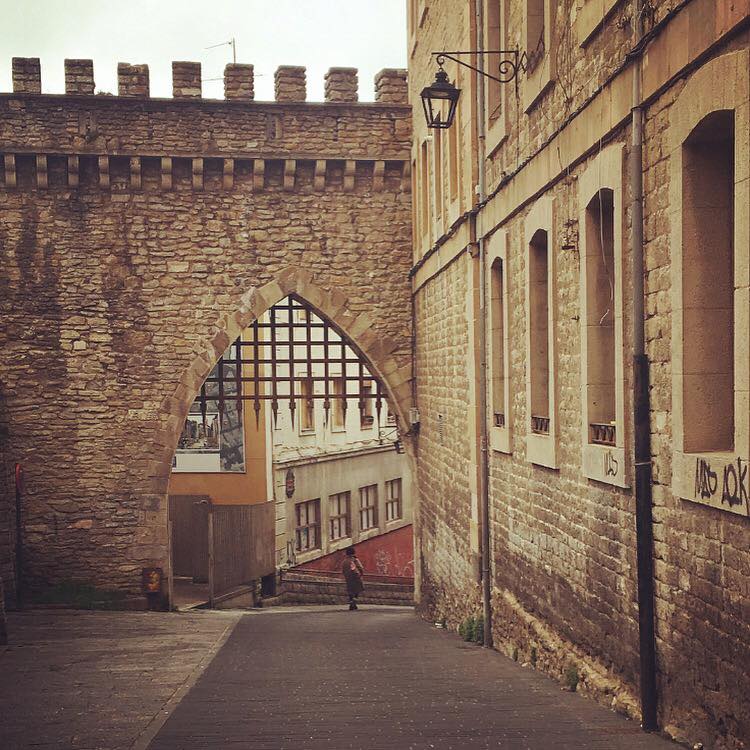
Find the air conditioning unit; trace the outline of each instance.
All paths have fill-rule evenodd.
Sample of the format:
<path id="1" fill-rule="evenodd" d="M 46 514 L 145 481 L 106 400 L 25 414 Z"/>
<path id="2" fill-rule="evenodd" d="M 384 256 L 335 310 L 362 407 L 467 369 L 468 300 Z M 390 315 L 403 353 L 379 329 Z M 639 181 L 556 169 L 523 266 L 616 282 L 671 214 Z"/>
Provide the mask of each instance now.
<path id="1" fill-rule="evenodd" d="M 415 407 L 409 408 L 409 422 L 411 427 L 415 427 L 419 425 L 420 421 L 420 417 L 419 410 Z"/>

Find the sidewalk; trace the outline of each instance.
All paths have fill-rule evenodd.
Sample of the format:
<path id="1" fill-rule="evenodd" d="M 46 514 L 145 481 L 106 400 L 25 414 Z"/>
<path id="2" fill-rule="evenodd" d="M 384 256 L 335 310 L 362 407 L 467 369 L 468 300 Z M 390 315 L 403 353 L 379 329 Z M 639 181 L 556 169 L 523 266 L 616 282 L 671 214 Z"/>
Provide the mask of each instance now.
<path id="1" fill-rule="evenodd" d="M 82 749 L 121 750 L 150 740 L 149 726 L 183 695 L 240 617 L 237 613 L 195 613 L 186 614 L 36 610 L 8 614 L 9 647 L 0 647 L 0 749 L 9 750 L 36 748 L 53 750 Z"/>
<path id="2" fill-rule="evenodd" d="M 343 608 L 318 606 L 239 612 L 193 612 L 184 614 L 39 611 L 9 614 L 10 646 L 0 650 L 0 749 L 13 750 L 30 748 L 92 750 L 227 750 L 439 750 L 487 748 L 518 750 L 673 750 L 678 746 L 641 732 L 637 725 L 577 695 L 565 692 L 547 677 L 418 620 L 410 608 L 364 606 L 356 613 Z"/>

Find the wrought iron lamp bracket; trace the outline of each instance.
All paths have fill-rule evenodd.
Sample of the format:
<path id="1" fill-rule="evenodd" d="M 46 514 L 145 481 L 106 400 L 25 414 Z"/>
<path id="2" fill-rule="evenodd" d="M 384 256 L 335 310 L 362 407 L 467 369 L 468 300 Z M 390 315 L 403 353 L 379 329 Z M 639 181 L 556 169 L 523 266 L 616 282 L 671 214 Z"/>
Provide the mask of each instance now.
<path id="1" fill-rule="evenodd" d="M 518 87 L 517 75 L 519 70 L 525 70 L 524 57 L 520 54 L 519 49 L 511 50 L 440 51 L 431 53 L 442 70 L 445 61 L 450 60 L 483 76 L 499 83 L 509 83 L 515 80 L 516 90 Z M 500 55 L 499 67 L 499 75 L 495 76 L 460 59 L 460 55 Z"/>

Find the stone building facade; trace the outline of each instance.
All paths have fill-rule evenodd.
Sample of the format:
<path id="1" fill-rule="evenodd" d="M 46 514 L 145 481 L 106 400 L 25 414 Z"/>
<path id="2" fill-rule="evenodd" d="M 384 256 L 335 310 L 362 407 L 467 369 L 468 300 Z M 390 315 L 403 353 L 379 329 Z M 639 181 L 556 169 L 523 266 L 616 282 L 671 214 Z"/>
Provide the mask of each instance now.
<path id="1" fill-rule="evenodd" d="M 747 747 L 750 729 L 747 695 L 750 690 L 750 526 L 747 467 L 750 435 L 749 185 L 750 9 L 747 3 L 698 0 L 678 3 L 523 0 L 409 0 L 409 90 L 415 118 L 412 152 L 414 245 L 412 276 L 415 311 L 417 395 L 419 414 L 417 544 L 423 611 L 453 627 L 481 611 L 483 447 L 487 447 L 492 633 L 495 647 L 633 716 L 640 716 L 640 657 L 635 475 L 634 368 L 638 283 L 642 277 L 650 404 L 647 419 L 652 459 L 652 549 L 658 726 L 676 738 L 721 749 Z M 435 51 L 507 50 L 520 67 L 516 80 L 501 85 L 447 59 L 443 67 L 462 93 L 452 127 L 427 130 L 419 94 L 435 78 Z M 628 170 L 635 158 L 631 117 L 636 76 L 644 121 L 642 156 L 644 269 L 633 272 L 638 183 Z M 498 76 L 500 56 L 489 53 L 461 58 Z"/>
<path id="2" fill-rule="evenodd" d="M 325 362 L 322 341 L 336 335 L 329 330 L 326 334 L 319 328 L 312 333 L 316 344 L 311 347 L 311 363 L 303 361 L 295 365 L 300 387 L 305 388 L 305 375 L 315 378 L 306 388 L 312 398 L 301 406 L 293 420 L 289 409 L 280 410 L 269 431 L 269 443 L 272 448 L 273 495 L 276 505 L 275 549 L 277 566 L 291 567 L 308 563 L 314 568 L 314 561 L 344 550 L 351 545 L 371 541 L 368 547 L 373 555 L 378 551 L 378 537 L 410 526 L 412 518 L 411 474 L 408 457 L 395 449 L 398 432 L 396 418 L 382 398 L 378 403 L 371 374 L 357 363 Z M 327 411 L 322 396 L 326 392 L 326 370 L 337 394 L 343 391 L 343 375 L 347 376 L 350 390 L 360 376 L 365 391 L 373 395 L 361 412 L 357 398 L 346 398 L 347 409 L 342 408 L 344 400 L 333 401 Z"/>
<path id="3" fill-rule="evenodd" d="M 253 66 L 228 65 L 225 74 L 225 101 L 201 99 L 199 64 L 173 63 L 174 99 L 150 99 L 148 66 L 119 64 L 118 96 L 96 95 L 91 61 L 66 60 L 66 95 L 42 95 L 38 59 L 13 59 L 13 92 L 0 94 L 0 404 L 4 465 L 22 464 L 25 474 L 23 505 L 24 583 L 33 587 L 73 580 L 139 594 L 142 567 L 169 567 L 166 496 L 173 455 L 191 402 L 219 357 L 246 326 L 289 293 L 297 294 L 340 328 L 385 386 L 394 409 L 404 424 L 411 401 L 411 322 L 408 274 L 411 248 L 409 154 L 411 129 L 404 71 L 384 70 L 376 77 L 376 102 L 358 103 L 356 70 L 335 68 L 327 74 L 325 103 L 305 102 L 305 68 L 281 67 L 276 74 L 276 102 L 253 102 Z M 3 508 L 11 507 L 12 483 L 1 483 Z"/>

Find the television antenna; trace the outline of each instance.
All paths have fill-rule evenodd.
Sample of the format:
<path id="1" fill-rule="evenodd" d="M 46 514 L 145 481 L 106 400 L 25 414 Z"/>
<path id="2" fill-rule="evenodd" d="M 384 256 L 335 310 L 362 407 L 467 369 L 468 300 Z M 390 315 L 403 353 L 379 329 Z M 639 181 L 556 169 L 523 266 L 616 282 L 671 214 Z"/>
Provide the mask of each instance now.
<path id="1" fill-rule="evenodd" d="M 228 46 L 228 45 L 232 47 L 232 62 L 236 64 L 236 41 L 234 37 L 228 41 L 209 46 L 204 49 L 212 49 L 217 48 L 223 46 Z"/>

